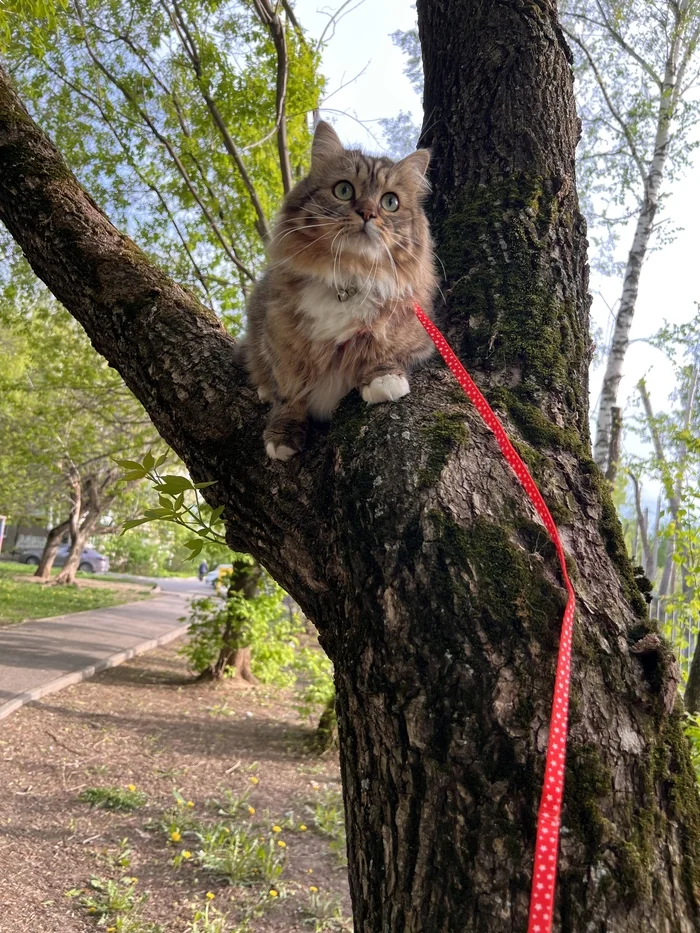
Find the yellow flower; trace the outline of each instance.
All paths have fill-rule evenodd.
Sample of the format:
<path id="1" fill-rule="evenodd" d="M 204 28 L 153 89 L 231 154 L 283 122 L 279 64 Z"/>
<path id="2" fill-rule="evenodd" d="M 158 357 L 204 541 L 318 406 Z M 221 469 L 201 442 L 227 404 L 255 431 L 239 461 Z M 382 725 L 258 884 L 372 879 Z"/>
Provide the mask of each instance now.
<path id="1" fill-rule="evenodd" d="M 215 894 L 213 892 L 209 891 L 210 892 L 206 892 L 206 897 L 208 900 L 212 900 L 215 898 Z"/>
<path id="2" fill-rule="evenodd" d="M 255 813 L 256 812 L 254 807 L 250 806 L 248 807 L 248 811 L 250 815 L 254 815 Z"/>
<path id="3" fill-rule="evenodd" d="M 107 928 L 106 933 L 116 933 L 116 927 L 112 926 L 112 927 Z"/>
<path id="4" fill-rule="evenodd" d="M 274 898 L 278 896 L 278 892 L 274 889 L 271 889 L 269 892 L 269 896 Z"/>
<path id="5" fill-rule="evenodd" d="M 188 801 L 186 805 L 188 808 L 192 808 L 195 806 L 194 802 L 190 800 L 191 801 Z"/>
<path id="6" fill-rule="evenodd" d="M 255 776 L 251 776 L 249 779 L 250 783 L 256 785 L 259 783 L 259 779 Z"/>
<path id="7" fill-rule="evenodd" d="M 282 840 L 278 840 L 278 846 L 284 848 L 286 847 L 286 842 L 285 842 Z"/>
<path id="8" fill-rule="evenodd" d="M 179 831 L 175 830 L 175 831 L 171 832 L 171 840 L 175 842 L 176 842 L 180 841 L 181 837 L 181 835 Z"/>
<path id="9" fill-rule="evenodd" d="M 281 832 L 281 827 L 278 825 L 273 825 L 272 830 L 273 832 L 277 833 Z"/>
<path id="10" fill-rule="evenodd" d="M 307 831 L 307 826 L 303 824 L 300 824 L 299 829 L 301 831 Z"/>
<path id="11" fill-rule="evenodd" d="M 181 854 L 184 859 L 189 859 L 192 857 L 192 853 L 188 850 L 183 850 Z"/>
<path id="12" fill-rule="evenodd" d="M 310 868 L 307 870 L 309 874 L 312 874 L 313 872 L 313 870 L 314 869 Z"/>
<path id="13" fill-rule="evenodd" d="M 133 784 L 129 784 L 128 786 L 127 784 L 127 789 L 132 792 L 136 791 L 136 786 Z"/>
<path id="14" fill-rule="evenodd" d="M 227 834 L 230 834 L 230 829 L 226 827 L 225 826 L 223 831 Z"/>
<path id="15" fill-rule="evenodd" d="M 309 885 L 309 891 L 313 893 L 317 892 L 318 890 L 319 889 L 315 886 L 311 885 L 310 887 Z"/>
<path id="16" fill-rule="evenodd" d="M 138 878 L 132 876 L 130 880 L 132 884 L 137 884 L 138 882 Z"/>

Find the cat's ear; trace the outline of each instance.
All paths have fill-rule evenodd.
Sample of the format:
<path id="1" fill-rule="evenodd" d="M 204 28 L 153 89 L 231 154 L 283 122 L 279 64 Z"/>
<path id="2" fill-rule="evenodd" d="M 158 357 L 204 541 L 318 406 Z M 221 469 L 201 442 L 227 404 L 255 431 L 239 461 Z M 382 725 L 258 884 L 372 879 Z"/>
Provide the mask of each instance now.
<path id="1" fill-rule="evenodd" d="M 341 141 L 336 132 L 330 124 L 324 121 L 320 121 L 317 125 L 315 131 L 312 146 L 312 166 L 316 167 L 322 162 L 330 158 L 336 157 L 340 155 L 345 151 Z"/>
<path id="2" fill-rule="evenodd" d="M 423 182 L 430 162 L 431 154 L 430 149 L 421 148 L 410 154 L 396 164 L 397 170 L 411 173 L 417 181 Z"/>

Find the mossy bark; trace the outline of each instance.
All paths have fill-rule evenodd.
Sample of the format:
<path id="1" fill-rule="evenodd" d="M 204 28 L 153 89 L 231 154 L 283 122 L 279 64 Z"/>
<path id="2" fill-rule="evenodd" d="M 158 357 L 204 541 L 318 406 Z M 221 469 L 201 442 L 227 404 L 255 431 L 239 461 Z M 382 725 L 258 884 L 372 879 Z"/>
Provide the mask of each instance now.
<path id="1" fill-rule="evenodd" d="M 306 453 L 286 464 L 266 462 L 261 439 L 263 412 L 239 367 L 232 341 L 213 317 L 111 226 L 66 170 L 56 152 L 27 117 L 0 75 L 0 215 L 40 275 L 85 327 L 94 344 L 117 368 L 197 481 L 217 480 L 205 493 L 212 505 L 223 505 L 230 546 L 253 554 L 289 590 L 308 617 L 317 620 L 322 644 L 334 660 L 355 929 L 360 933 L 514 933 L 525 930 L 537 811 L 564 594 L 553 547 L 494 441 L 437 361 L 413 376 L 411 396 L 368 410 L 355 395 L 344 400 L 328 431 L 313 430 Z M 673 673 L 661 646 L 634 653 L 650 626 L 604 482 L 591 460 L 587 424 L 588 305 L 584 226 L 575 197 L 574 154 L 578 131 L 567 52 L 552 3 L 478 0 L 417 0 L 425 63 L 425 141 L 434 149 L 432 220 L 446 275 L 440 321 L 525 454 L 558 520 L 578 595 L 568 764 L 555 928 L 566 933 L 690 932 L 699 928 L 700 806 L 678 711 L 672 709 Z"/>

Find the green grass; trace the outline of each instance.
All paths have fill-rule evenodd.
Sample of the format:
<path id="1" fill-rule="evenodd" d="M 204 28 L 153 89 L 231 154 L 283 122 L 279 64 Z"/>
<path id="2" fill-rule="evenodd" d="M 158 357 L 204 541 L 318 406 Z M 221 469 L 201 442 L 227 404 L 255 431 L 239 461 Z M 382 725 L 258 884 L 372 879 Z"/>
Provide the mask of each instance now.
<path id="1" fill-rule="evenodd" d="M 17 575 L 31 575 L 36 568 L 11 562 L 0 562 L 0 625 L 20 622 L 30 619 L 56 616 L 79 611 L 104 608 L 145 598 L 150 594 L 148 589 L 119 590 L 100 587 L 95 588 L 66 586 L 52 587 L 33 582 L 14 579 Z"/>
<path id="2" fill-rule="evenodd" d="M 147 801 L 146 795 L 140 791 L 115 787 L 92 787 L 84 790 L 78 795 L 80 800 L 96 807 L 115 811 L 130 812 L 144 805 Z"/>

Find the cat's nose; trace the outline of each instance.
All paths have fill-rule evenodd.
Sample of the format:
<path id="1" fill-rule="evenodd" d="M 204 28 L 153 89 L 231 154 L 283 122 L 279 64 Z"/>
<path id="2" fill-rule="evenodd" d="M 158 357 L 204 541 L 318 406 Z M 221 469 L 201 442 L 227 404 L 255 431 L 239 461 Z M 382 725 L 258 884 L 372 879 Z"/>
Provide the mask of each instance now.
<path id="1" fill-rule="evenodd" d="M 366 222 L 372 219 L 377 219 L 377 205 L 373 202 L 366 200 L 363 201 L 359 202 L 355 210 L 358 215 Z"/>

